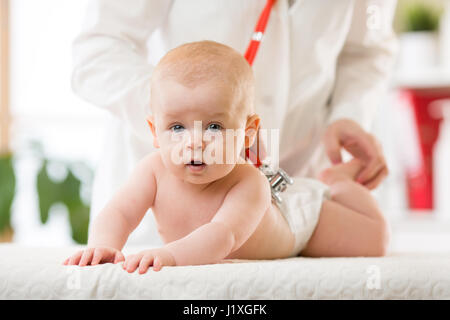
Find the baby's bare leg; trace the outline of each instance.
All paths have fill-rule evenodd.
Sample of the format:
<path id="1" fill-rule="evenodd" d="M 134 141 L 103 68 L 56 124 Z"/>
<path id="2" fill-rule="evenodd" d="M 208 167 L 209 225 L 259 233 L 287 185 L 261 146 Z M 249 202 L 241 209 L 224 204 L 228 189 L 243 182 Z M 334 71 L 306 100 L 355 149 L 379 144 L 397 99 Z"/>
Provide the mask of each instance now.
<path id="1" fill-rule="evenodd" d="M 331 200 L 324 201 L 317 226 L 307 245 L 300 255 L 306 256 L 381 256 L 385 254 L 389 236 L 389 228 L 375 200 L 367 189 L 354 181 L 354 179 L 362 166 L 356 159 L 348 163 L 335 166 L 321 173 L 320 179 L 331 187 Z"/>
<path id="2" fill-rule="evenodd" d="M 363 166 L 361 162 L 357 159 L 354 159 L 348 162 L 336 165 L 321 172 L 319 179 L 323 182 L 330 186 L 332 200 L 340 204 L 361 214 L 366 215 L 376 220 L 379 219 L 383 220 L 384 218 L 378 207 L 378 205 L 368 189 L 355 181 L 357 174 L 362 170 Z"/>

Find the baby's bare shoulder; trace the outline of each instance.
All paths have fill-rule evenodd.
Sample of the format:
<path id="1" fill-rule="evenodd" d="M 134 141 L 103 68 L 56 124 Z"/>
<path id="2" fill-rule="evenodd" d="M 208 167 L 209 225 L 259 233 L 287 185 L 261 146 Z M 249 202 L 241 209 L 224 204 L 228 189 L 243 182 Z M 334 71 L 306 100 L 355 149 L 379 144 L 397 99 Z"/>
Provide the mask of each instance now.
<path id="1" fill-rule="evenodd" d="M 257 168 L 251 164 L 241 164 L 237 166 L 235 174 L 237 180 L 235 186 L 238 186 L 247 188 L 251 188 L 254 192 L 258 191 L 265 194 L 268 193 L 270 194 L 270 185 L 265 175 Z"/>
<path id="2" fill-rule="evenodd" d="M 243 180 L 244 179 L 249 179 L 260 180 L 265 181 L 266 179 L 264 174 L 257 168 L 254 165 L 245 163 L 247 164 L 240 164 L 236 166 L 236 172 L 239 177 Z"/>
<path id="3" fill-rule="evenodd" d="M 159 176 L 163 171 L 162 165 L 163 166 L 161 158 L 159 152 L 155 151 L 145 156 L 141 159 L 139 161 L 134 168 L 132 173 L 130 179 L 134 181 L 153 181 L 157 182 L 159 180 Z"/>
<path id="4" fill-rule="evenodd" d="M 151 170 L 155 172 L 161 171 L 160 170 L 163 165 L 161 158 L 161 156 L 159 150 L 158 150 L 151 153 L 150 153 L 140 160 L 139 164 L 143 169 L 147 170 Z"/>

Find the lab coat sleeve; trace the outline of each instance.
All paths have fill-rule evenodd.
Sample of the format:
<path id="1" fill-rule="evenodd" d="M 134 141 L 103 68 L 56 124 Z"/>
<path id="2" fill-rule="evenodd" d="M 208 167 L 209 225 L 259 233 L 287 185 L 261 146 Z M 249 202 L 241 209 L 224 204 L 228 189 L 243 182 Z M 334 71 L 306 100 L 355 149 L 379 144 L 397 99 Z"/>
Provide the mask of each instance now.
<path id="1" fill-rule="evenodd" d="M 397 42 L 392 26 L 392 22 L 396 4 L 395 0 L 355 0 L 351 25 L 343 48 L 338 58 L 335 85 L 330 101 L 330 111 L 328 123 L 344 118 L 349 118 L 356 121 L 366 130 L 370 130 L 377 108 L 386 90 L 390 73 L 397 50 Z"/>
<path id="2" fill-rule="evenodd" d="M 168 13 L 172 1 L 164 0 L 90 0 L 80 34 L 74 40 L 72 50 L 74 68 L 72 74 L 71 83 L 73 91 L 83 99 L 110 112 L 124 122 L 132 131 L 141 137 L 146 137 L 148 133 L 145 119 L 149 112 L 148 107 L 150 99 L 150 78 L 154 67 L 147 62 L 147 48 L 146 43 L 149 37 L 163 22 Z"/>

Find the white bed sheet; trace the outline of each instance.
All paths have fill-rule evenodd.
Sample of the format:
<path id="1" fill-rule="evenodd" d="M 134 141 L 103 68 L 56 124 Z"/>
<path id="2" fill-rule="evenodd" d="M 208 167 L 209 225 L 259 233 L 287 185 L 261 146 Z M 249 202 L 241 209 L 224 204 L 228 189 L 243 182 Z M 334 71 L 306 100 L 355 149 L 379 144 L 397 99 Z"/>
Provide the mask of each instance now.
<path id="1" fill-rule="evenodd" d="M 11 244 L 0 244 L 0 299 L 450 299 L 450 253 L 391 253 L 385 258 L 307 258 L 301 257 L 277 260 L 230 260 L 226 263 L 213 265 L 165 267 L 159 272 L 155 272 L 150 269 L 145 275 L 129 274 L 118 265 L 111 264 L 83 267 L 60 265 L 65 258 L 80 248 L 72 247 L 57 248 L 27 247 Z M 137 253 L 141 248 L 128 246 L 123 253 Z"/>

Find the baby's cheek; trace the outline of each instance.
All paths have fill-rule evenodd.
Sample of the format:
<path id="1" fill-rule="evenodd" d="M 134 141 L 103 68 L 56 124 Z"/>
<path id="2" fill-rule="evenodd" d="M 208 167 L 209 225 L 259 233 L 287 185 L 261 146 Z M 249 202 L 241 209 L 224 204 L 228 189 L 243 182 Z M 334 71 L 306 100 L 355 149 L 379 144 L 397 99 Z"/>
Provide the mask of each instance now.
<path id="1" fill-rule="evenodd" d="M 235 164 L 242 153 L 244 145 L 243 140 L 239 137 L 234 137 L 232 141 L 233 141 L 233 143 L 229 143 L 224 147 L 226 151 L 227 159 L 230 159 L 226 162 L 229 164 Z"/>
<path id="2" fill-rule="evenodd" d="M 166 166 L 173 166 L 180 165 L 185 163 L 185 159 L 184 158 L 182 158 L 186 156 L 184 152 L 183 151 L 183 144 L 178 142 L 179 143 L 165 143 L 161 145 L 161 155 Z"/>

